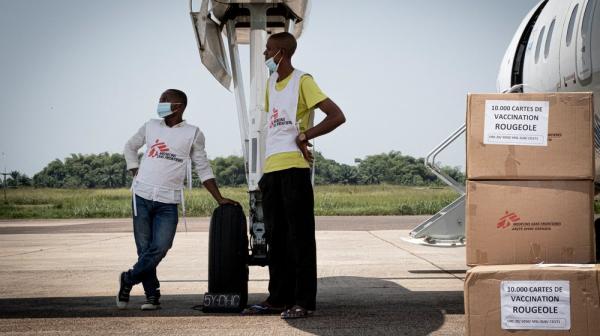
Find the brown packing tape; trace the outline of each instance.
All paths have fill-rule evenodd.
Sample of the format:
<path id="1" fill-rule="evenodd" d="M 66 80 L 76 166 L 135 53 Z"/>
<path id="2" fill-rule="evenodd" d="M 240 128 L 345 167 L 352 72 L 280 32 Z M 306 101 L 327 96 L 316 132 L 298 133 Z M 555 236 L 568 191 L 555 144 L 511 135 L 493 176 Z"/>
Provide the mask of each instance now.
<path id="1" fill-rule="evenodd" d="M 475 192 L 477 189 L 476 183 L 467 180 L 466 184 L 467 194 L 466 215 L 469 217 L 473 217 L 477 215 L 477 204 L 471 204 L 473 203 L 468 201 L 469 195 L 471 193 Z"/>
<path id="2" fill-rule="evenodd" d="M 519 195 L 522 193 L 527 192 L 527 188 L 512 188 L 509 193 L 511 195 Z M 509 184 L 508 183 L 504 185 L 505 187 Z M 508 182 L 515 182 L 513 181 L 505 181 Z M 504 181 L 498 181 L 501 183 Z"/>
<path id="3" fill-rule="evenodd" d="M 561 258 L 564 260 L 572 260 L 574 255 L 574 248 L 570 247 L 563 247 L 561 253 Z"/>
<path id="4" fill-rule="evenodd" d="M 529 250 L 529 259 L 531 263 L 538 263 L 543 261 L 544 259 L 542 255 L 542 249 L 540 245 L 536 243 L 530 243 Z"/>
<path id="5" fill-rule="evenodd" d="M 469 154 L 469 149 L 468 151 L 469 144 L 469 140 L 471 137 L 469 136 L 471 129 L 467 126 L 470 125 L 471 123 L 471 115 L 469 112 L 471 104 L 472 98 L 472 93 L 468 93 L 467 96 L 466 108 L 465 115 L 465 123 L 466 127 L 465 132 L 465 152 L 467 157 Z M 470 160 L 466 159 L 465 172 L 469 172 L 469 161 Z"/>
<path id="6" fill-rule="evenodd" d="M 596 274 L 595 285 L 597 289 L 598 287 L 598 291 L 600 294 L 600 272 L 599 270 Z M 592 302 L 596 302 L 597 306 L 600 306 L 600 295 L 598 296 L 591 296 Z M 585 293 L 590 296 L 591 292 L 590 292 Z M 599 327 L 598 329 L 600 329 Z"/>
<path id="7" fill-rule="evenodd" d="M 466 331 L 469 335 L 469 328 L 471 325 L 471 319 L 472 315 L 470 313 L 470 304 L 469 306 L 470 299 L 469 292 L 470 294 L 470 289 L 473 285 L 477 283 L 478 278 L 478 274 L 472 272 L 469 269 L 466 274 L 465 281 L 463 287 L 463 299 L 465 303 L 464 306 L 465 311 L 466 327 Z"/>
<path id="8" fill-rule="evenodd" d="M 549 101 L 549 106 L 551 112 L 555 106 L 560 103 L 562 103 L 562 98 L 559 96 L 555 94 L 543 94 L 545 95 L 539 97 L 539 100 L 545 100 Z"/>
<path id="9" fill-rule="evenodd" d="M 579 113 L 581 119 L 582 117 L 583 121 L 588 121 L 593 119 L 590 118 L 592 109 L 584 109 L 585 113 Z M 589 131 L 587 132 L 592 131 L 593 127 L 592 129 L 588 130 Z"/>
<path id="10" fill-rule="evenodd" d="M 595 222 L 592 218 L 592 224 L 590 228 L 591 246 L 593 247 L 591 248 L 592 254 L 592 259 L 595 257 L 593 251 L 595 251 L 600 247 L 596 246 L 596 244 L 597 240 L 595 239 L 596 235 L 600 235 L 600 232 L 596 232 L 596 227 Z M 592 204 L 591 208 L 594 209 L 594 201 L 592 198 Z M 594 188 L 594 186 L 592 186 L 592 191 Z"/>
<path id="11" fill-rule="evenodd" d="M 479 250 L 476 250 L 476 264 L 486 264 L 488 261 L 487 252 L 483 251 Z"/>
<path id="12" fill-rule="evenodd" d="M 467 206 L 468 216 L 472 216 L 473 217 L 477 215 L 477 205 L 473 204 Z"/>
<path id="13" fill-rule="evenodd" d="M 476 118 L 475 114 L 469 113 L 469 110 L 475 110 L 477 111 L 484 108 L 485 101 L 484 101 L 477 95 L 469 95 L 469 101 L 467 107 L 467 111 L 468 121 L 467 126 L 473 123 L 473 118 Z M 468 142 L 472 142 L 471 146 L 475 145 L 479 148 L 484 148 L 485 146 L 483 143 L 483 134 L 479 137 L 475 138 L 477 133 L 469 127 L 467 127 L 467 133 L 468 133 L 466 138 Z M 468 156 L 471 151 L 468 150 L 466 152 Z M 473 135 L 469 135 L 473 131 Z M 467 143 L 467 147 L 470 145 Z"/>
<path id="14" fill-rule="evenodd" d="M 585 291 L 582 292 L 584 300 L 583 300 L 586 305 L 598 307 L 600 306 L 600 295 L 596 295 L 600 292 L 600 272 L 596 272 L 596 276 L 586 277 L 583 274 L 579 279 L 585 279 L 588 286 Z M 590 320 L 597 321 L 598 317 L 594 319 L 588 319 Z M 596 328 L 600 330 L 600 327 Z"/>
<path id="15" fill-rule="evenodd" d="M 559 96 L 559 103 L 564 104 L 569 104 L 570 106 L 574 106 L 578 107 L 585 106 L 589 105 L 592 96 L 588 95 L 592 92 L 582 92 L 580 93 L 574 93 L 564 94 Z"/>
<path id="16" fill-rule="evenodd" d="M 519 161 L 515 159 L 515 146 L 508 146 L 508 154 L 505 161 L 505 171 L 507 175 L 511 175 L 516 176 L 518 175 L 518 169 Z"/>
<path id="17" fill-rule="evenodd" d="M 588 280 L 590 278 L 589 275 L 585 274 L 579 274 L 577 277 L 578 280 Z"/>

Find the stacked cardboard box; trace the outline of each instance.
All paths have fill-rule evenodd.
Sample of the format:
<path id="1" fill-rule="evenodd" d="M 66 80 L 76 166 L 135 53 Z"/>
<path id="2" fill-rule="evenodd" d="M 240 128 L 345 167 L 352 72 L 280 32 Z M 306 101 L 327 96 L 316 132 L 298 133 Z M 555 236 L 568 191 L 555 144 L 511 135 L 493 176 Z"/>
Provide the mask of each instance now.
<path id="1" fill-rule="evenodd" d="M 545 263 L 582 264 L 595 263 L 595 241 L 593 221 L 594 176 L 593 97 L 588 93 L 555 93 L 551 94 L 473 94 L 468 96 L 467 125 L 467 195 L 466 215 L 467 261 L 468 266 L 489 265 L 512 265 L 502 266 L 477 267 L 470 271 L 465 288 L 465 302 L 467 314 L 467 329 L 473 335 L 495 335 L 513 329 L 566 330 L 563 324 L 557 329 L 551 314 L 518 315 L 510 317 L 513 321 L 527 315 L 532 320 L 553 321 L 545 326 L 543 322 L 506 327 L 508 316 L 501 316 L 499 304 L 493 314 L 486 313 L 480 317 L 481 309 L 475 302 L 479 299 L 488 303 L 489 297 L 480 297 L 480 285 L 496 292 L 496 299 L 501 295 L 500 284 L 493 288 L 479 282 L 481 272 L 493 272 L 486 279 L 500 281 L 505 278 L 538 281 L 556 275 L 565 277 L 564 281 L 570 282 L 571 290 L 580 288 L 569 279 L 581 270 L 575 266 L 556 273 L 548 269 L 515 265 Z M 525 302 L 525 307 L 539 307 L 531 302 Z M 529 284 L 533 287 L 549 287 L 544 285 Z M 482 334 L 481 330 L 499 330 Z M 578 314 L 578 310 L 571 309 L 571 315 Z M 572 321 L 581 321 L 579 316 Z"/>
<path id="2" fill-rule="evenodd" d="M 512 335 L 518 332 L 518 335 L 550 335 L 554 336 L 573 335 L 600 336 L 600 269 L 599 265 L 542 267 L 538 265 L 500 265 L 498 266 L 478 266 L 468 271 L 465 283 L 465 310 L 467 334 L 481 336 Z"/>

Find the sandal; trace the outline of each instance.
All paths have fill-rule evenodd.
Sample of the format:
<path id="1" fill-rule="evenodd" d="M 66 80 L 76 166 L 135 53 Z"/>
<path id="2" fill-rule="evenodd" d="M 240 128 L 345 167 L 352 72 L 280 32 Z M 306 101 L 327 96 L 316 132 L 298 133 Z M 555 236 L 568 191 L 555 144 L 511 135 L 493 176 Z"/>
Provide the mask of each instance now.
<path id="1" fill-rule="evenodd" d="M 288 309 L 281 313 L 281 318 L 284 319 L 292 319 L 305 318 L 313 315 L 313 311 L 309 310 L 306 309 L 298 305 L 294 305 L 292 308 Z"/>
<path id="2" fill-rule="evenodd" d="M 281 313 L 284 309 L 283 307 L 279 307 L 273 306 L 267 302 L 266 301 L 259 304 L 256 304 L 249 307 L 243 310 L 241 314 L 244 315 L 269 315 Z"/>

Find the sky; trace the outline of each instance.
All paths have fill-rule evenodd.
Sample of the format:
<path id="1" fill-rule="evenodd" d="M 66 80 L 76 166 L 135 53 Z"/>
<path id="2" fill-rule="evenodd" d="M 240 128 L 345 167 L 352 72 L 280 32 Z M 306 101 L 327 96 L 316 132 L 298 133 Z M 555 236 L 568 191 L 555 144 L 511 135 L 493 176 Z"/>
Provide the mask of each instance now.
<path id="1" fill-rule="evenodd" d="M 189 13 L 189 0 L 116 0 L 94 1 L 68 0 L 0 0 L 0 100 L 0 170 L 17 170 L 32 177 L 54 159 L 63 159 L 74 153 L 122 152 L 125 143 L 149 118 L 156 118 L 156 104 L 161 93 L 168 88 L 182 89 L 188 96 L 188 106 L 183 118 L 201 128 L 206 138 L 206 149 L 210 158 L 241 154 L 240 141 L 234 95 L 222 87 L 201 64 Z M 409 1 L 391 0 L 356 1 L 340 0 L 313 0 L 309 19 L 293 60 L 295 67 L 312 74 L 318 85 L 344 112 L 347 122 L 334 132 L 316 140 L 316 148 L 328 158 L 352 165 L 356 158 L 393 151 L 421 158 L 464 123 L 467 92 L 494 92 L 499 63 L 521 21 L 539 0 L 468 1 L 464 0 Z M 465 167 L 464 137 L 439 157 L 444 165 Z M 248 48 L 240 48 L 242 62 L 248 62 Z M 249 79 L 248 67 L 244 66 L 245 81 Z M 316 122 L 325 115 L 316 110 Z"/>

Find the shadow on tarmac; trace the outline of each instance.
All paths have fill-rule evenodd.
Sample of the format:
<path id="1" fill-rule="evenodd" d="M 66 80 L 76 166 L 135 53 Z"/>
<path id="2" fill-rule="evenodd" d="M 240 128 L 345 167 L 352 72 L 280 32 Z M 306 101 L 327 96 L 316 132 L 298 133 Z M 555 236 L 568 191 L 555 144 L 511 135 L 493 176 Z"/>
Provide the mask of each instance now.
<path id="1" fill-rule="evenodd" d="M 291 327 L 318 335 L 347 334 L 427 335 L 439 329 L 444 323 L 446 314 L 464 314 L 462 291 L 411 291 L 387 279 L 339 276 L 319 278 L 318 310 L 311 318 L 286 321 Z M 146 317 L 150 316 L 171 317 L 202 316 L 206 318 L 212 316 L 191 308 L 202 302 L 202 293 L 192 295 L 164 295 L 161 299 L 163 309 L 156 311 L 140 311 L 139 306 L 145 301 L 143 296 L 132 296 L 128 310 L 118 310 L 115 306 L 115 297 L 65 297 L 43 298 L 16 298 L 0 299 L 0 319 L 43 318 L 121 317 Z M 265 300 L 266 294 L 249 294 L 249 303 L 253 304 Z M 435 289 L 435 278 L 410 278 L 417 281 L 430 282 L 421 284 Z M 221 316 L 240 316 L 236 314 L 213 314 Z"/>
<path id="2" fill-rule="evenodd" d="M 444 324 L 446 314 L 464 314 L 463 291 L 411 291 L 394 282 L 377 278 L 353 277 L 339 277 L 328 277 L 319 279 L 319 294 L 317 298 L 317 310 L 314 316 L 306 319 L 286 320 L 289 325 L 300 330 L 317 335 L 345 334 L 362 335 L 428 335 L 437 330 Z M 435 281 L 427 278 L 411 278 L 417 281 L 423 281 L 430 288 L 435 288 Z"/>

